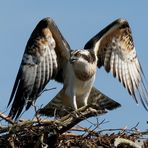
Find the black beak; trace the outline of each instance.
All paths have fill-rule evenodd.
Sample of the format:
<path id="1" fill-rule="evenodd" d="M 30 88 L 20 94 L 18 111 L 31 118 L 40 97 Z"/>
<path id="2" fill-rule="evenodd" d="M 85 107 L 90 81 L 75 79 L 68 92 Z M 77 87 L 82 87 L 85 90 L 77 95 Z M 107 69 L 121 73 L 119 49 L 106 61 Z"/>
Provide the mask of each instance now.
<path id="1" fill-rule="evenodd" d="M 72 64 L 79 59 L 75 57 L 71 57 L 69 61 L 70 61 L 71 65 Z"/>

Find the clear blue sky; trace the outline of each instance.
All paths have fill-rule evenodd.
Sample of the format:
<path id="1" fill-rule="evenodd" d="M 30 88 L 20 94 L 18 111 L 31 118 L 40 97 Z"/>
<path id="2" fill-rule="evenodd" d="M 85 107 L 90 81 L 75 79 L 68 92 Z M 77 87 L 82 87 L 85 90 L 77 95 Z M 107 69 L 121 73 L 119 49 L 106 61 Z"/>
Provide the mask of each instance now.
<path id="1" fill-rule="evenodd" d="M 38 22 L 43 18 L 49 16 L 53 18 L 60 29 L 62 33 L 73 49 L 77 49 L 82 48 L 89 39 L 114 20 L 118 18 L 124 18 L 128 20 L 131 27 L 136 48 L 139 57 L 146 76 L 148 80 L 148 67 L 146 66 L 148 62 L 148 37 L 147 39 L 148 31 L 148 1 L 146 0 L 141 1 L 127 0 L 122 1 L 116 0 L 112 1 L 104 0 L 102 2 L 97 0 L 87 0 L 83 1 L 77 0 L 73 1 L 65 0 L 60 1 L 56 0 L 52 1 L 46 0 L 41 1 L 33 0 L 20 0 L 16 0 L 10 1 L 6 0 L 0 3 L 0 52 L 1 50 L 0 59 L 0 66 L 1 70 L 0 75 L 0 111 L 5 111 L 14 82 L 22 57 L 27 41 L 31 33 Z M 142 105 L 137 106 L 136 104 L 117 80 L 113 78 L 111 74 L 107 74 L 102 67 L 102 69 L 98 70 L 97 77 L 95 84 L 96 87 L 110 97 L 122 104 L 122 107 L 98 118 L 100 122 L 104 119 L 111 121 L 103 126 L 107 128 L 118 128 L 127 126 L 129 128 L 137 124 L 137 122 L 140 122 L 139 128 L 144 129 L 148 127 L 146 123 L 148 119 L 148 113 L 143 109 Z M 40 97 L 36 103 L 37 106 L 45 105 L 55 94 L 57 90 L 52 91 L 47 93 Z M 23 116 L 24 117 L 32 118 L 33 113 L 33 109 L 28 110 Z M 58 89 L 62 86 L 56 83 L 50 82 L 47 88 L 56 87 Z M 87 126 L 90 124 L 86 120 L 83 124 Z M 95 122 L 95 119 L 90 119 L 90 121 Z"/>

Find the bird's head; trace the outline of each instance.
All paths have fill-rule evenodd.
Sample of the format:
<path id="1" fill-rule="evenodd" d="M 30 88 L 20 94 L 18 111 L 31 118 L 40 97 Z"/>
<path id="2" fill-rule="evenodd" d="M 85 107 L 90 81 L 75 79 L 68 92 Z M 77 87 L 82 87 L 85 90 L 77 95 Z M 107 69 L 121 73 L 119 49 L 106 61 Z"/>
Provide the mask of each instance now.
<path id="1" fill-rule="evenodd" d="M 80 77 L 80 75 L 87 76 L 87 78 L 90 78 L 96 71 L 97 62 L 97 58 L 93 51 L 89 50 L 79 49 L 81 50 L 76 50 L 71 52 L 70 61 L 71 65 L 72 65 L 77 76 L 79 75 Z"/>
<path id="2" fill-rule="evenodd" d="M 76 63 L 76 65 L 79 64 L 92 64 L 96 63 L 97 60 L 95 55 L 93 51 L 89 50 L 79 49 L 81 50 L 75 50 L 71 52 L 70 61 L 71 64 L 75 65 Z"/>

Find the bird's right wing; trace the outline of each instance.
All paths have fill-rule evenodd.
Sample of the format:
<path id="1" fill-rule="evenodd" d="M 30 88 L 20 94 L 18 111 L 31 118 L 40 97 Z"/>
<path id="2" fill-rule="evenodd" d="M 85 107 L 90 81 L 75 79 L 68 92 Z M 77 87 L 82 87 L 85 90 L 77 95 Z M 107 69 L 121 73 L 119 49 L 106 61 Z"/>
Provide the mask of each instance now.
<path id="1" fill-rule="evenodd" d="M 122 19 L 117 19 L 106 27 L 87 42 L 85 46 L 85 49 L 91 49 L 95 51 L 97 55 L 98 59 L 98 68 L 102 67 L 103 66 L 107 72 L 112 72 L 113 76 L 117 78 L 128 91 L 131 96 L 135 99 L 136 103 L 137 103 L 141 102 L 145 109 L 148 111 L 148 88 L 147 81 L 144 75 L 143 70 L 138 58 L 134 44 L 131 29 L 128 22 L 126 20 Z"/>
<path id="2" fill-rule="evenodd" d="M 9 115 L 12 118 L 18 118 L 23 109 L 26 103 L 26 111 L 37 98 L 42 91 L 49 80 L 54 79 L 57 81 L 63 82 L 62 72 L 62 68 L 69 58 L 70 54 L 70 48 L 68 44 L 60 32 L 58 28 L 54 22 L 51 18 L 46 18 L 42 20 L 41 20 L 36 27 L 31 35 L 30 39 L 28 41 L 18 73 L 16 79 L 11 95 L 8 105 L 9 106 L 13 99 L 13 101 L 12 106 Z"/>

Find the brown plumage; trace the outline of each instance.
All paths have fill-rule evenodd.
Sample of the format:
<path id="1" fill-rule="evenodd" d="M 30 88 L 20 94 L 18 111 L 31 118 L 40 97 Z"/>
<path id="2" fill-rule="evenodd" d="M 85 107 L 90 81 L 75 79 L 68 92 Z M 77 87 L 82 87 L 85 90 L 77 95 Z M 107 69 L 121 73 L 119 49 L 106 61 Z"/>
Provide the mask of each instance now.
<path id="1" fill-rule="evenodd" d="M 140 102 L 137 100 L 141 99 L 140 100 L 147 111 L 148 102 L 147 97 L 148 99 L 147 85 L 145 80 L 143 71 L 138 59 L 137 56 L 133 41 L 131 30 L 129 25 L 127 21 L 122 19 L 118 19 L 109 25 L 91 39 L 88 42 L 85 46 L 86 49 L 89 49 L 94 48 L 97 53 L 98 59 L 98 67 L 104 66 L 105 70 L 108 72 L 112 72 L 114 77 L 116 77 L 123 85 L 128 91 L 131 96 L 135 99 L 136 103 Z"/>
<path id="2" fill-rule="evenodd" d="M 70 47 L 69 46 L 55 24 L 51 18 L 46 18 L 42 20 L 41 20 L 34 30 L 29 40 L 28 41 L 18 73 L 15 82 L 11 95 L 8 105 L 10 105 L 11 101 L 14 99 L 9 115 L 12 118 L 16 117 L 16 119 L 17 119 L 22 111 L 22 110 L 26 103 L 26 110 L 30 107 L 32 103 L 36 100 L 39 95 L 49 81 L 49 80 L 54 79 L 58 81 L 63 81 L 63 77 L 62 76 L 57 78 L 57 73 L 61 73 L 59 72 L 62 71 L 62 66 L 65 61 L 65 60 L 69 59 L 69 51 Z"/>
<path id="3" fill-rule="evenodd" d="M 94 91 L 99 96 L 100 94 L 106 99 L 101 100 L 102 104 L 103 104 L 105 109 L 109 109 L 109 105 L 105 102 L 110 102 L 110 110 L 120 106 L 120 104 L 112 100 L 104 95 L 93 87 L 97 67 L 99 68 L 103 66 L 107 72 L 112 72 L 114 77 L 118 79 L 128 91 L 131 96 L 135 99 L 137 103 L 141 101 L 146 110 L 148 110 L 148 104 L 147 97 L 148 99 L 147 87 L 144 78 L 144 74 L 138 60 L 133 41 L 130 27 L 127 21 L 123 19 L 118 19 L 106 27 L 86 43 L 84 49 L 76 50 L 71 50 L 70 47 L 62 35 L 54 22 L 51 18 L 46 18 L 41 20 L 34 30 L 26 46 L 21 65 L 14 85 L 10 99 L 8 105 L 10 105 L 11 101 L 14 99 L 9 115 L 13 118 L 18 118 L 24 107 L 26 104 L 26 110 L 30 107 L 33 102 L 35 102 L 41 92 L 45 87 L 48 82 L 52 79 L 59 82 L 63 82 L 63 88 L 52 101 L 48 103 L 49 107 L 43 108 L 46 113 L 48 110 L 54 103 L 54 108 L 59 110 L 63 107 L 68 110 L 70 108 L 74 110 L 82 106 L 87 105 L 90 101 L 90 96 L 94 96 L 93 95 Z"/>

